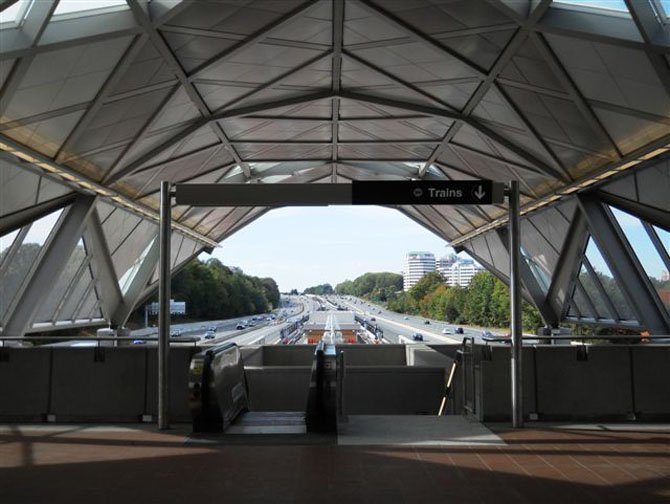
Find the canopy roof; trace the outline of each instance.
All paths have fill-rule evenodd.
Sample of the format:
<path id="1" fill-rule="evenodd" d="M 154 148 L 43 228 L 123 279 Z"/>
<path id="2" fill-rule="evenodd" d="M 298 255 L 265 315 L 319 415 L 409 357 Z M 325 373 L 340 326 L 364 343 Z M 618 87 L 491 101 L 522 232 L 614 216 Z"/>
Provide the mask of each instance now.
<path id="1" fill-rule="evenodd" d="M 569 206 L 576 193 L 621 176 L 620 172 L 663 153 L 670 141 L 670 35 L 666 1 L 439 0 L 99 0 L 76 3 L 72 0 L 8 1 L 0 22 L 0 148 L 27 162 L 38 180 L 58 178 L 74 191 L 98 195 L 98 214 L 105 213 L 100 204 L 129 212 L 154 230 L 160 181 L 211 183 L 349 182 L 354 179 L 423 180 L 516 179 L 521 183 L 524 215 L 546 207 Z M 453 244 L 472 248 L 473 241 L 505 224 L 505 206 L 397 207 L 402 212 Z M 174 208 L 173 216 L 182 238 L 190 240 L 178 264 L 264 214 L 269 208 Z M 116 273 L 119 278 L 152 245 L 141 240 Z M 32 206 L 6 193 L 4 215 Z M 61 199 L 69 191 L 56 191 Z"/>

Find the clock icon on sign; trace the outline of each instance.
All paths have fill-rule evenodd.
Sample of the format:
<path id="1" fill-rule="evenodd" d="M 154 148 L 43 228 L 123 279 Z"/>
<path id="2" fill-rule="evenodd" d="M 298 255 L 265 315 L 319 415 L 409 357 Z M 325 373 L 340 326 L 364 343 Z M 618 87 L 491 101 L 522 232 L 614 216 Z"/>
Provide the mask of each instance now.
<path id="1" fill-rule="evenodd" d="M 413 193 L 414 197 L 419 198 L 423 195 L 423 190 L 420 188 L 415 188 L 413 191 Z"/>

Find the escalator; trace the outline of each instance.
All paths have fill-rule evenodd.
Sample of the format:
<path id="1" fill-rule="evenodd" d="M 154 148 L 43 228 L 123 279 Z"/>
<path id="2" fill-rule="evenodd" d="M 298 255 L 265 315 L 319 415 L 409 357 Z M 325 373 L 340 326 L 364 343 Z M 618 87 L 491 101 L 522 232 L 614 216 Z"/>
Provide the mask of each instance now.
<path id="1" fill-rule="evenodd" d="M 250 399 L 239 347 L 233 343 L 224 343 L 196 354 L 191 361 L 189 376 L 189 397 L 194 433 L 223 433 L 230 436 L 243 435 L 307 435 L 311 434 L 328 435 L 337 434 L 337 415 L 341 408 L 341 381 L 343 374 L 343 360 L 337 358 L 334 345 L 327 345 L 322 341 L 316 347 L 313 358 L 308 399 L 303 411 L 281 412 L 249 412 Z"/>

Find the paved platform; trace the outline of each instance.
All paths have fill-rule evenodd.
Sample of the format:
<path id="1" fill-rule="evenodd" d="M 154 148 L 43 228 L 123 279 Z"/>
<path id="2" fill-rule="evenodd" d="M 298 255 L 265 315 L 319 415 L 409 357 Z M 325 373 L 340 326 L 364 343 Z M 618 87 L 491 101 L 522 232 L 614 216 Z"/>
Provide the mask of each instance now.
<path id="1" fill-rule="evenodd" d="M 465 445 L 504 445 L 503 440 L 482 424 L 462 416 L 447 416 L 441 417 L 431 416 L 383 415 L 350 415 L 346 423 L 339 423 L 337 443 L 342 446 L 355 445 L 438 446 Z"/>
<path id="2" fill-rule="evenodd" d="M 0 503 L 183 503 L 187 502 L 266 503 L 460 503 L 666 503 L 670 501 L 670 429 L 664 426 L 573 425 L 569 426 L 534 424 L 521 431 L 497 423 L 486 427 L 503 442 L 436 446 L 369 445 L 365 446 L 256 444 L 252 445 L 212 445 L 188 443 L 190 424 L 160 433 L 152 425 L 108 426 L 43 425 L 0 426 Z"/>

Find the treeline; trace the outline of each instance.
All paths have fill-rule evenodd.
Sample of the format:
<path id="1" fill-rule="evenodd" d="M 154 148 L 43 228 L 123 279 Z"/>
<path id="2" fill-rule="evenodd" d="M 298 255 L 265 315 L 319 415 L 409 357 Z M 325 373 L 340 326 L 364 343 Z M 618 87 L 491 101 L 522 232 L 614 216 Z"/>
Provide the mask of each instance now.
<path id="1" fill-rule="evenodd" d="M 186 302 L 187 318 L 197 320 L 205 320 L 224 319 L 266 312 L 279 306 L 280 294 L 276 282 L 271 278 L 257 278 L 230 269 L 216 259 L 212 258 L 204 262 L 196 259 L 184 267 L 172 280 L 171 297 L 177 300 Z"/>
<path id="2" fill-rule="evenodd" d="M 339 284 L 335 288 L 335 293 L 343 295 L 351 295 L 365 298 L 378 302 L 385 302 L 397 292 L 402 290 L 403 286 L 403 277 L 399 274 L 387 272 L 381 272 L 379 273 L 367 273 L 358 277 L 354 280 L 347 280 Z"/>
<path id="3" fill-rule="evenodd" d="M 387 295 L 386 304 L 387 308 L 396 312 L 422 316 L 437 320 L 444 320 L 451 323 L 504 328 L 510 326 L 510 297 L 508 287 L 489 272 L 481 272 L 475 275 L 468 287 L 447 286 L 441 276 L 435 272 L 424 275 L 412 288 L 405 292 L 395 291 Z M 527 303 L 523 303 L 522 313 L 524 330 L 533 331 L 543 323 L 537 310 Z M 367 292 L 355 295 L 373 299 Z"/>
<path id="4" fill-rule="evenodd" d="M 303 294 L 324 295 L 334 294 L 333 286 L 328 283 L 325 284 L 322 284 L 315 286 L 307 288 L 303 291 Z"/>

